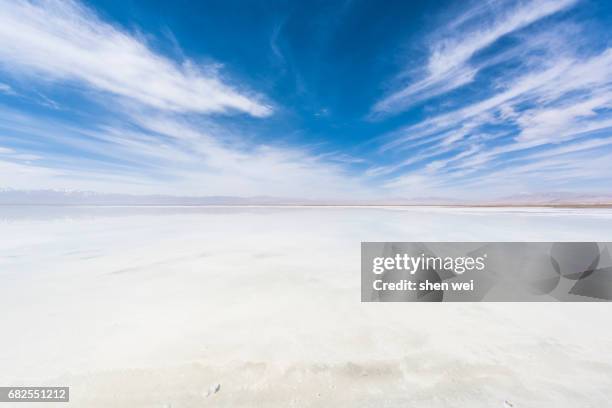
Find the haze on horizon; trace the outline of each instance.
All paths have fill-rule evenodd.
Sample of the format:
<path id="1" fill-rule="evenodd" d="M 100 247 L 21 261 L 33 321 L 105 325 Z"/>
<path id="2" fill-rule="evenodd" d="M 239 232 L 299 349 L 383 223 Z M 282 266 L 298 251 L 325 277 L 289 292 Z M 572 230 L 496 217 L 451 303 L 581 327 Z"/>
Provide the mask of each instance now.
<path id="1" fill-rule="evenodd" d="M 612 179 L 612 4 L 603 0 L 554 0 L 463 2 L 387 2 L 383 8 L 375 1 L 314 2 L 207 1 L 196 4 L 175 2 L 63 1 L 58 0 L 20 1 L 0 0 L 0 187 L 21 190 L 65 189 L 130 194 L 161 194 L 185 196 L 269 196 L 314 199 L 380 199 L 396 197 L 448 197 L 462 200 L 561 191 L 571 194 L 608 194 Z"/>

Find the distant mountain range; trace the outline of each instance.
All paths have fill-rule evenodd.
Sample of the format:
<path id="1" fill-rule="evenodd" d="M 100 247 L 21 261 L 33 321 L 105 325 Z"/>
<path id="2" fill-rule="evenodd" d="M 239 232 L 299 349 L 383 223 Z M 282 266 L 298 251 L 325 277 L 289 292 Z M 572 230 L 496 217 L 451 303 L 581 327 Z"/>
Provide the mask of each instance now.
<path id="1" fill-rule="evenodd" d="M 503 197 L 493 201 L 493 203 L 517 203 L 531 205 L 541 204 L 552 205 L 612 205 L 612 194 L 605 195 L 601 194 L 569 193 L 571 192 L 548 192 L 550 193 L 529 194 L 527 193 L 519 194 Z"/>
<path id="2" fill-rule="evenodd" d="M 181 205 L 186 206 L 245 205 L 422 205 L 477 206 L 519 206 L 523 205 L 532 206 L 542 205 L 559 206 L 612 206 L 612 195 L 566 193 L 568 192 L 553 192 L 537 194 L 519 194 L 491 200 L 474 201 L 436 197 L 404 198 L 399 197 L 381 200 L 316 200 L 262 196 L 245 197 L 229 196 L 188 196 L 154 195 L 109 194 L 86 191 L 52 190 L 26 190 L 0 189 L 0 205 L 123 205 L 162 206 Z"/>
<path id="3" fill-rule="evenodd" d="M 96 193 L 89 191 L 37 190 L 22 190 L 0 189 L 0 205 L 153 205 L 191 205 L 195 206 L 202 205 L 262 205 L 285 204 L 295 204 L 299 201 L 266 196 L 248 197 L 216 196 L 201 196 L 141 195 Z"/>

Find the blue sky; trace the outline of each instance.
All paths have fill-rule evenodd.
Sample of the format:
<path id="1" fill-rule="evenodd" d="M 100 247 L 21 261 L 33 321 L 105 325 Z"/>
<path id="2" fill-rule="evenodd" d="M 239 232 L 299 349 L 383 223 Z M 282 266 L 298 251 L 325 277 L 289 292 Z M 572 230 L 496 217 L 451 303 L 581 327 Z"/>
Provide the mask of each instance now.
<path id="1" fill-rule="evenodd" d="M 129 1 L 0 1 L 0 187 L 20 189 L 63 189 L 142 194 L 273 196 L 311 198 L 437 197 L 480 198 L 555 191 L 610 193 L 612 182 L 612 10 L 612 3 L 602 0 L 468 1 L 307 1 Z"/>

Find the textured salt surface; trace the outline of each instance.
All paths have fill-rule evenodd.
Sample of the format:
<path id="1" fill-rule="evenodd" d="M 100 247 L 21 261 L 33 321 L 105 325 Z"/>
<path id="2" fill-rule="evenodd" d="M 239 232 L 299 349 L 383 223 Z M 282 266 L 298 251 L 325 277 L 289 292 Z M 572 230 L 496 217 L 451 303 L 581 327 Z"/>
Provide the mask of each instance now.
<path id="1" fill-rule="evenodd" d="M 610 240 L 612 210 L 420 208 L 405 209 L 303 208 L 20 208 L 0 207 L 0 320 L 3 326 L 0 342 L 0 385 L 70 385 L 72 405 L 92 407 L 201 407 L 205 406 L 312 407 L 502 407 L 507 399 L 516 407 L 606 407 L 612 391 L 612 337 L 608 304 L 367 304 L 359 303 L 359 241 L 458 240 L 493 241 Z M 209 391 L 221 383 L 216 394 Z"/>

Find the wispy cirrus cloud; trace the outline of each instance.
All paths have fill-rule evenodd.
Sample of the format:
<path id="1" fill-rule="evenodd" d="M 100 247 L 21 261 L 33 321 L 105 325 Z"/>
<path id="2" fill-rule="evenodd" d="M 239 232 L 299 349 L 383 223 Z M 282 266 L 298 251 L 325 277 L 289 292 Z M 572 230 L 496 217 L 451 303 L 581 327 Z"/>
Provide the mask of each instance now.
<path id="1" fill-rule="evenodd" d="M 1 83 L 0 84 L 0 93 L 2 93 L 10 95 L 14 95 L 15 93 L 11 86 L 7 84 Z"/>
<path id="2" fill-rule="evenodd" d="M 417 191 L 423 195 L 443 195 L 449 197 L 459 197 L 463 199 L 487 199 L 520 193 L 536 193 L 556 191 L 595 192 L 610 193 L 607 188 L 602 189 L 601 179 L 612 172 L 612 140 L 607 138 L 568 143 L 564 146 L 541 150 L 512 159 L 501 161 L 481 171 L 474 171 L 469 165 L 454 167 L 459 161 L 444 159 L 433 161 L 418 169 L 398 175 L 385 183 L 385 188 L 400 192 Z"/>
<path id="3" fill-rule="evenodd" d="M 495 1 L 488 2 L 467 10 L 464 14 L 454 18 L 454 22 L 435 34 L 429 47 L 428 61 L 425 69 L 419 72 L 412 65 L 402 74 L 418 78 L 392 92 L 373 106 L 373 114 L 391 114 L 403 111 L 416 103 L 447 92 L 473 81 L 477 73 L 483 68 L 493 63 L 500 63 L 500 58 L 477 62 L 470 61 L 477 53 L 484 50 L 503 37 L 546 17 L 572 6 L 577 0 L 542 0 L 523 2 Z"/>
<path id="4" fill-rule="evenodd" d="M 19 1 L 3 1 L 0 7 L 0 65 L 15 75 L 43 81 L 75 81 L 95 89 L 132 100 L 154 108 L 177 112 L 211 113 L 233 111 L 243 112 L 256 117 L 263 117 L 272 114 L 272 107 L 261 97 L 228 84 L 214 70 L 200 67 L 190 61 L 176 62 L 154 51 L 143 39 L 99 18 L 92 10 L 73 0 L 53 0 Z"/>
<path id="5" fill-rule="evenodd" d="M 551 126 L 568 131 L 567 127 L 572 124 L 574 119 L 587 116 L 595 120 L 599 119 L 594 110 L 608 107 L 612 98 L 612 49 L 608 49 L 590 58 L 561 56 L 550 60 L 533 71 L 505 78 L 507 81 L 499 91 L 482 100 L 467 104 L 462 108 L 430 117 L 416 124 L 401 129 L 390 135 L 383 149 L 402 147 L 407 148 L 424 139 L 428 140 L 444 138 L 444 144 L 453 139 L 459 140 L 467 135 L 477 133 L 479 128 L 488 124 L 517 125 L 520 130 L 519 140 L 536 139 L 540 142 L 561 141 L 560 132 L 542 130 L 542 127 Z"/>
<path id="6" fill-rule="evenodd" d="M 91 8 L 77 2 L 52 0 L 0 2 L 0 187 L 33 188 L 67 188 L 119 192 L 189 195 L 269 195 L 309 198 L 385 197 L 490 195 L 542 189 L 606 189 L 612 155 L 612 53 L 608 34 L 573 14 L 586 5 L 586 0 L 540 0 L 475 2 L 447 24 L 421 35 L 429 47 L 428 63 L 397 75 L 412 80 L 379 99 L 372 112 L 381 115 L 379 122 L 351 122 L 350 114 L 341 118 L 323 104 L 309 123 L 298 109 L 276 105 L 274 119 L 271 101 L 209 68 L 189 62 L 189 50 L 174 58 L 156 51 L 148 41 L 103 18 Z M 284 35 L 294 32 L 292 19 L 287 18 L 281 31 L 276 24 L 271 41 L 266 27 L 264 56 L 283 43 L 283 57 L 297 52 Z M 363 148 L 351 146 L 352 139 L 342 130 L 358 128 L 366 133 L 386 132 Z M 282 84 L 271 85 L 277 72 L 271 72 L 267 87 L 281 95 Z M 321 87 L 335 86 L 322 72 L 316 74 Z M 79 86 L 65 98 L 60 88 L 67 84 Z M 284 102 L 298 104 L 302 99 L 291 93 Z M 362 85 L 377 88 L 383 77 Z M 331 54 L 324 64 L 330 67 L 336 62 Z M 415 106 L 415 102 L 428 100 L 427 105 Z M 358 56 L 366 65 L 371 59 Z"/>
<path id="7" fill-rule="evenodd" d="M 595 38 L 598 34 L 575 22 L 569 31 L 564 23 L 552 21 L 546 27 L 546 31 L 532 29 L 515 38 L 511 48 L 499 47 L 478 60 L 482 66 L 491 66 L 503 61 L 507 64 L 495 70 L 495 74 L 473 79 L 482 91 L 478 99 L 452 95 L 447 89 L 436 88 L 454 102 L 455 109 L 441 109 L 412 125 L 401 128 L 386 135 L 380 151 L 387 156 L 414 152 L 410 157 L 375 169 L 375 176 L 384 175 L 387 188 L 409 191 L 418 188 L 431 191 L 488 191 L 564 188 L 576 188 L 581 180 L 593 188 L 587 181 L 608 179 L 605 170 L 609 167 L 603 157 L 610 158 L 612 131 L 612 49 L 597 45 Z M 412 85 L 415 99 L 430 97 L 428 90 L 416 88 L 424 83 L 418 80 Z M 549 14 L 561 6 L 568 7 L 573 2 L 558 2 L 555 6 L 545 2 Z M 467 13 L 466 22 L 487 10 L 480 5 L 476 11 Z M 516 20 L 496 33 L 508 33 L 508 27 L 518 27 Z M 533 6 L 542 2 L 529 2 Z"/>
<path id="8" fill-rule="evenodd" d="M 20 154 L 11 147 L 0 151 L 0 176 L 0 185 L 25 189 L 65 188 L 124 193 L 149 194 L 254 196 L 263 194 L 284 197 L 317 198 L 366 197 L 371 191 L 360 178 L 352 174 L 343 166 L 304 148 L 266 144 L 232 143 L 227 129 L 202 122 L 170 115 L 133 112 L 119 124 L 96 123 L 81 127 L 46 118 L 22 114 L 0 109 L 0 131 L 3 140 L 19 145 Z"/>
<path id="9" fill-rule="evenodd" d="M 597 71 L 612 67 L 611 51 L 606 51 L 586 61 L 558 62 L 551 68 L 526 75 L 509 88 L 486 99 L 458 110 L 432 117 L 418 124 L 398 131 L 382 149 L 387 152 L 398 148 L 405 153 L 417 148 L 419 152 L 411 162 L 402 161 L 402 168 L 391 168 L 395 175 L 386 182 L 388 188 L 413 189 L 417 180 L 423 180 L 423 188 L 435 191 L 492 189 L 497 192 L 507 190 L 551 189 L 557 183 L 559 188 L 576 188 L 576 183 L 582 180 L 606 178 L 608 164 L 599 158 L 611 157 L 612 148 L 612 77 L 597 77 Z M 579 72 L 586 75 L 579 79 Z"/>
<path id="10" fill-rule="evenodd" d="M 99 117 L 76 121 L 0 106 L 0 140 L 10 145 L 0 149 L 0 186 L 30 189 L 63 188 L 130 193 L 159 193 L 183 195 L 230 195 L 243 196 L 264 194 L 288 197 L 320 198 L 367 194 L 368 190 L 359 178 L 350 174 L 343 164 L 306 147 L 284 146 L 277 143 L 253 142 L 217 119 L 212 113 L 243 113 L 262 118 L 272 114 L 272 107 L 262 97 L 227 84 L 215 71 L 199 68 L 189 61 L 179 63 L 154 51 L 141 38 L 103 20 L 87 7 L 75 1 L 41 1 L 0 2 L 0 66 L 7 72 L 30 81 L 77 82 L 83 86 L 84 98 L 100 102 L 106 108 Z M 130 103 L 108 104 L 108 95 Z"/>

